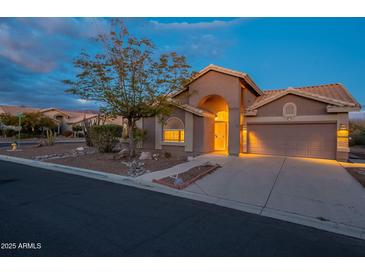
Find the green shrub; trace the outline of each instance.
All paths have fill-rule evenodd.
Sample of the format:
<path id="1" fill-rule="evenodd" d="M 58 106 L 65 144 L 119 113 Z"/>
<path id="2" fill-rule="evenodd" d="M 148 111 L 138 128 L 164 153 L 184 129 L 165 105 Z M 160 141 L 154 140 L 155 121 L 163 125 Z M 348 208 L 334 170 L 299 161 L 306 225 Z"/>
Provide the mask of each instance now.
<path id="1" fill-rule="evenodd" d="M 8 129 L 4 130 L 4 132 L 5 136 L 10 137 L 16 136 L 18 133 L 18 132 L 11 129 Z"/>
<path id="2" fill-rule="evenodd" d="M 147 135 L 147 131 L 143 129 L 137 128 L 137 126 L 134 130 L 133 135 L 135 144 L 136 143 L 142 142 L 146 139 Z"/>
<path id="3" fill-rule="evenodd" d="M 105 153 L 106 152 L 112 152 L 113 149 L 115 145 L 119 142 L 119 138 L 121 137 L 123 128 L 122 127 L 122 126 L 110 124 L 111 125 L 97 125 L 91 126 L 90 131 L 90 135 L 92 143 L 98 148 L 99 152 Z"/>
<path id="4" fill-rule="evenodd" d="M 75 125 L 73 126 L 72 127 L 72 131 L 76 132 L 81 131 L 84 129 L 80 126 L 82 125 Z"/>

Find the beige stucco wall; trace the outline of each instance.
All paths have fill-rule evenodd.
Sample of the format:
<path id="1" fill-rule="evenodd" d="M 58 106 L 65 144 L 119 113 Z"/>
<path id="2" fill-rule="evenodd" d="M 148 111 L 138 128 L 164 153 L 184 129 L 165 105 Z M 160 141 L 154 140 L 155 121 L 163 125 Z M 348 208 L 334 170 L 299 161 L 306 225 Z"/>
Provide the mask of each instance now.
<path id="1" fill-rule="evenodd" d="M 188 104 L 189 102 L 189 96 L 188 91 L 185 91 L 181 93 L 174 97 L 174 101 L 175 100 L 183 104 Z"/>
<path id="2" fill-rule="evenodd" d="M 229 108 L 227 103 L 222 96 L 213 95 L 201 100 L 201 103 L 199 104 L 199 108 L 203 109 L 212 113 L 216 113 L 222 111 L 228 111 L 228 107 Z"/>
<path id="3" fill-rule="evenodd" d="M 243 96 L 243 104 L 244 108 L 247 108 L 252 105 L 254 101 L 255 101 L 257 97 L 249 90 L 247 88 L 243 88 L 242 90 Z"/>
<path id="4" fill-rule="evenodd" d="M 213 95 L 221 96 L 227 102 L 229 110 L 228 137 L 228 150 L 231 155 L 238 155 L 240 151 L 240 117 L 241 89 L 240 80 L 236 77 L 213 71 L 210 71 L 199 78 L 189 85 L 189 104 L 195 107 L 198 107 L 203 98 Z"/>
<path id="5" fill-rule="evenodd" d="M 143 142 L 143 148 L 150 149 L 154 149 L 155 147 L 155 117 L 150 117 L 148 118 L 144 118 L 143 121 L 143 129 L 146 130 L 146 137 L 144 141 Z"/>
<path id="6" fill-rule="evenodd" d="M 286 103 L 291 102 L 296 104 L 297 110 L 297 115 L 316 115 L 327 114 L 327 104 L 317 101 L 309 99 L 299 96 L 291 94 L 288 94 L 259 108 L 258 107 L 257 117 L 266 116 L 281 116 L 283 112 L 283 107 Z"/>
<path id="7" fill-rule="evenodd" d="M 186 155 L 186 153 L 184 147 L 185 146 L 168 145 L 162 145 L 162 151 L 166 151 L 174 154 L 175 155 Z"/>
<path id="8" fill-rule="evenodd" d="M 247 128 L 247 123 L 263 123 L 267 124 L 274 123 L 286 123 L 290 124 L 303 123 L 309 123 L 313 124 L 318 123 L 335 123 L 338 130 L 342 124 L 348 129 L 349 125 L 348 120 L 348 113 L 327 113 L 327 104 L 298 96 L 296 95 L 287 95 L 275 101 L 263 106 L 258 109 L 257 116 L 253 117 L 245 117 L 245 125 Z M 340 161 L 347 161 L 349 149 L 348 144 L 348 138 L 337 138 L 336 151 L 336 159 Z M 284 104 L 290 102 L 296 103 L 297 109 L 297 115 L 289 120 L 284 116 L 282 111 Z M 247 145 L 242 150 L 247 153 Z"/>
<path id="9" fill-rule="evenodd" d="M 213 118 L 194 116 L 194 136 L 193 149 L 194 153 L 198 154 L 202 154 L 207 153 L 214 151 L 214 120 Z"/>
<path id="10" fill-rule="evenodd" d="M 152 121 L 148 121 L 148 127 L 153 128 L 154 128 L 154 148 L 157 149 L 166 149 L 166 147 L 170 146 L 174 146 L 182 147 L 183 150 L 185 150 L 185 143 L 174 144 L 172 143 L 164 143 L 163 140 L 163 125 L 160 120 L 158 116 L 154 117 L 154 126 L 151 125 Z M 184 124 L 184 125 L 186 129 L 185 116 L 185 111 L 177 107 L 176 106 L 169 116 L 164 117 L 165 122 L 168 118 L 173 117 L 179 118 Z M 144 147 L 150 147 L 152 144 L 152 137 L 146 144 L 147 140 L 146 141 Z"/>
<path id="11" fill-rule="evenodd" d="M 239 107 L 240 89 L 240 83 L 238 78 L 214 71 L 210 71 L 196 80 L 190 84 L 189 89 L 189 104 L 195 107 L 198 107 L 200 102 L 204 97 L 212 95 L 218 95 L 224 98 L 230 107 Z"/>

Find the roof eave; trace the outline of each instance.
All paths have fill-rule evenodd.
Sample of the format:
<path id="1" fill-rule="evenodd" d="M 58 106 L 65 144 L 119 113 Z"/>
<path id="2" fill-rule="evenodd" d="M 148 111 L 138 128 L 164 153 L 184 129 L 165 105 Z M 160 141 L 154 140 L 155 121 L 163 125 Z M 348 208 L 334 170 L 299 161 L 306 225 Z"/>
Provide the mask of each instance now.
<path id="1" fill-rule="evenodd" d="M 330 105 L 334 105 L 338 107 L 355 107 L 359 106 L 354 103 L 350 103 L 334 99 L 328 98 L 318 95 L 310 94 L 306 92 L 293 89 L 292 89 L 281 92 L 278 92 L 278 95 L 272 96 L 272 97 L 257 104 L 256 105 L 254 104 L 247 109 L 247 111 L 255 110 L 256 109 L 274 101 L 286 95 L 291 94 L 318 101 L 329 104 Z"/>
<path id="2" fill-rule="evenodd" d="M 328 105 L 327 108 L 327 112 L 330 113 L 344 113 L 353 112 L 357 112 L 361 110 L 361 106 L 355 105 L 357 106 L 334 106 Z"/>

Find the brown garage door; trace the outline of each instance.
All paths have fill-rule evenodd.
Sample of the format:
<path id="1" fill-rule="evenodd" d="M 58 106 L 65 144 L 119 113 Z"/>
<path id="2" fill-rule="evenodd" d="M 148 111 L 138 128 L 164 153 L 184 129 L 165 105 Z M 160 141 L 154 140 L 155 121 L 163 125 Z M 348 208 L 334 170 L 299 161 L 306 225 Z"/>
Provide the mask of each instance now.
<path id="1" fill-rule="evenodd" d="M 307 157 L 330 159 L 335 159 L 336 155 L 336 124 L 316 124 L 252 124 L 248 125 L 248 153 L 266 154 Z"/>

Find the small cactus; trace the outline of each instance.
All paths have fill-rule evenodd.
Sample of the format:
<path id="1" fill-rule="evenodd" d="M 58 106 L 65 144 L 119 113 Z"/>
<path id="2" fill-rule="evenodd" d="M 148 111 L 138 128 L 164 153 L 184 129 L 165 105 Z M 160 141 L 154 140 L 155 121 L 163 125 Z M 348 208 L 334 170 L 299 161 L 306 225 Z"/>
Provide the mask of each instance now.
<path id="1" fill-rule="evenodd" d="M 55 141 L 55 133 L 53 131 L 48 129 L 46 132 L 47 140 L 47 145 L 54 145 Z"/>

